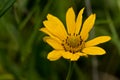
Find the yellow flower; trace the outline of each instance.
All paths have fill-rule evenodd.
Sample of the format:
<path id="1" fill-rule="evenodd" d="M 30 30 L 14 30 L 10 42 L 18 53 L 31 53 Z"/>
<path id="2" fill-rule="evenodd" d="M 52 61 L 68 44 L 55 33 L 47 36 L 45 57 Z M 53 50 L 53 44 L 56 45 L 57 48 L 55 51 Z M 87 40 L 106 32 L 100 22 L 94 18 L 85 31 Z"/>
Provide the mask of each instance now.
<path id="1" fill-rule="evenodd" d="M 75 14 L 73 8 L 71 8 L 73 7 L 69 8 L 66 14 L 66 22 L 67 32 L 62 22 L 56 17 L 50 14 L 47 15 L 47 20 L 43 21 L 45 28 L 41 28 L 40 31 L 41 31 L 49 35 L 49 36 L 44 37 L 44 41 L 48 43 L 48 44 L 54 48 L 54 50 L 49 53 L 47 57 L 50 61 L 54 61 L 57 60 L 62 57 L 66 59 L 68 59 L 72 61 L 77 61 L 80 57 L 80 56 L 97 55 L 102 55 L 106 53 L 104 49 L 101 48 L 96 46 L 97 45 L 101 43 L 103 43 L 108 41 L 112 38 L 108 36 L 101 36 L 88 41 L 85 41 L 88 39 L 89 33 L 93 26 L 95 21 L 96 16 L 95 14 L 91 14 L 84 22 L 82 25 L 82 15 L 84 10 L 84 8 L 80 10 L 79 14 L 78 14 L 77 18 L 75 18 Z M 81 27 L 82 26 L 82 29 Z"/>

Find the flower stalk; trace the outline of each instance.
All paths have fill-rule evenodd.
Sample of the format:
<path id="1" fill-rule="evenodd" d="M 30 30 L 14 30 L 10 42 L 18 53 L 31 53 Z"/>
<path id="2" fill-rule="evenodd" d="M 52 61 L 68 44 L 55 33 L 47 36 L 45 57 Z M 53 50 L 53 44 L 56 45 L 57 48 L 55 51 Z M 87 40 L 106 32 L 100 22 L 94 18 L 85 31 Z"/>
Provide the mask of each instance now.
<path id="1" fill-rule="evenodd" d="M 72 61 L 70 61 L 68 73 L 66 79 L 66 80 L 70 80 L 71 78 L 71 77 L 73 70 L 74 66 L 74 62 Z"/>

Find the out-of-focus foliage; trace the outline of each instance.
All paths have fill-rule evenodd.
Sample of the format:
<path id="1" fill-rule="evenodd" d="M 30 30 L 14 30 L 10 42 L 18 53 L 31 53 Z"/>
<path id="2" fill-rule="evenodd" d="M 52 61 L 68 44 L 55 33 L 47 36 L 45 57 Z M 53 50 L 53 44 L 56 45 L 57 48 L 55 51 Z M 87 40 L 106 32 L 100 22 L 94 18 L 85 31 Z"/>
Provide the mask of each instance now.
<path id="1" fill-rule="evenodd" d="M 77 14 L 81 8 L 85 7 L 84 18 L 86 19 L 88 15 L 89 10 L 90 10 L 97 15 L 96 22 L 94 26 L 94 30 L 91 32 L 91 36 L 106 35 L 108 35 L 112 37 L 111 41 L 101 45 L 98 45 L 105 49 L 107 53 L 106 55 L 94 57 L 89 56 L 88 58 L 82 57 L 78 60 L 74 66 L 74 69 L 71 80 L 119 80 L 120 78 L 120 37 L 119 39 L 120 34 L 119 29 L 120 31 L 120 0 L 97 0 L 99 1 L 93 0 L 0 0 L 0 80 L 65 80 L 68 70 L 69 65 L 69 61 L 65 60 L 61 58 L 61 59 L 57 61 L 51 62 L 46 58 L 48 53 L 53 49 L 43 41 L 42 38 L 46 35 L 38 30 L 42 27 L 43 27 L 43 20 L 45 20 L 48 13 L 58 17 L 64 24 L 66 24 L 65 19 L 66 12 L 68 8 L 72 6 Z"/>
<path id="2" fill-rule="evenodd" d="M 14 4 L 15 0 L 0 0 L 1 4 L 0 2 L 0 18 L 3 14 L 4 15 L 5 12 Z"/>

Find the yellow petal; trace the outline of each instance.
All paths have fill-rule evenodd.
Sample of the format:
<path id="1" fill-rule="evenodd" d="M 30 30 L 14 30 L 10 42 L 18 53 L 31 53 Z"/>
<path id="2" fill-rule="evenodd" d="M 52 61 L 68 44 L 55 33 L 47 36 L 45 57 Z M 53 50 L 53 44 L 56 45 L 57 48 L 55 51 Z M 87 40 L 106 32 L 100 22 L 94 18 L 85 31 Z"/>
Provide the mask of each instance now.
<path id="1" fill-rule="evenodd" d="M 62 55 L 62 51 L 60 50 L 61 51 L 57 50 L 54 50 L 52 51 L 48 54 L 47 59 L 51 60 L 49 61 L 54 61 L 59 59 Z"/>
<path id="2" fill-rule="evenodd" d="M 67 35 L 66 30 L 62 22 L 56 17 L 50 14 L 48 14 L 47 17 L 48 21 L 51 21 L 57 23 L 54 25 L 58 25 L 53 27 L 59 27 L 59 29 L 60 29 L 62 33 L 60 33 L 66 36 Z"/>
<path id="3" fill-rule="evenodd" d="M 44 41 L 46 41 L 49 45 L 55 49 L 59 50 L 64 49 L 62 45 L 60 44 L 62 43 L 60 43 L 56 40 L 50 37 L 44 37 Z"/>
<path id="4" fill-rule="evenodd" d="M 47 34 L 52 38 L 59 42 L 60 44 L 61 42 L 61 40 L 59 38 L 48 31 L 47 28 L 42 28 L 39 30 Z"/>
<path id="5" fill-rule="evenodd" d="M 106 42 L 110 40 L 112 38 L 109 36 L 99 36 L 101 37 L 97 37 L 91 40 L 86 42 L 85 45 L 85 47 L 88 47 L 98 45 L 98 44 Z"/>
<path id="6" fill-rule="evenodd" d="M 90 34 L 86 34 L 85 38 L 84 36 L 84 41 L 88 39 L 89 35 Z"/>
<path id="7" fill-rule="evenodd" d="M 75 32 L 75 14 L 73 8 L 71 8 L 73 7 L 69 8 L 66 14 L 66 22 L 68 33 L 69 34 L 74 34 Z"/>
<path id="8" fill-rule="evenodd" d="M 51 33 L 46 29 L 48 28 L 40 28 L 39 30 L 49 35 L 51 35 Z"/>
<path id="9" fill-rule="evenodd" d="M 95 14 L 91 14 L 85 21 L 83 24 L 83 26 L 80 34 L 83 40 L 85 41 L 87 35 L 88 35 L 94 24 L 96 16 Z"/>
<path id="10" fill-rule="evenodd" d="M 106 53 L 105 50 L 99 47 L 89 47 L 85 48 L 81 51 L 89 55 L 102 55 Z"/>
<path id="11" fill-rule="evenodd" d="M 73 61 L 77 61 L 80 57 L 81 56 L 89 57 L 88 56 L 88 55 L 84 53 L 78 52 L 73 54 L 72 55 L 70 60 Z"/>
<path id="12" fill-rule="evenodd" d="M 76 20 L 76 26 L 75 33 L 78 34 L 80 30 L 82 22 L 82 13 L 83 15 L 84 8 L 82 8 L 79 13 Z"/>
<path id="13" fill-rule="evenodd" d="M 84 53 L 80 52 L 78 52 L 80 56 L 83 56 L 88 57 L 88 55 Z"/>
<path id="14" fill-rule="evenodd" d="M 70 59 L 72 55 L 73 54 L 67 51 L 64 51 L 62 54 L 63 58 L 68 59 Z"/>
<path id="15" fill-rule="evenodd" d="M 44 21 L 43 23 L 45 27 L 46 27 L 48 31 L 59 38 L 59 39 L 64 40 L 66 38 L 67 34 L 63 28 L 61 28 L 65 26 L 62 26 L 56 22 L 50 21 Z"/>
<path id="16" fill-rule="evenodd" d="M 71 59 L 69 60 L 73 61 L 77 61 L 80 57 L 80 53 L 79 52 L 77 53 L 72 54 Z"/>

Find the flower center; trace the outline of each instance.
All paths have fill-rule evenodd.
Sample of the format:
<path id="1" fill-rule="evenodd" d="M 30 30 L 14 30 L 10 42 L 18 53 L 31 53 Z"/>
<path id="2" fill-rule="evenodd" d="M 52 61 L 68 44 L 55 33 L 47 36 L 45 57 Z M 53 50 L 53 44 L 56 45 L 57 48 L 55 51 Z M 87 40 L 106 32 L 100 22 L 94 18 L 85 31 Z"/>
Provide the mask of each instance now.
<path id="1" fill-rule="evenodd" d="M 64 42 L 62 44 L 65 50 L 73 53 L 80 51 L 81 51 L 84 46 L 84 41 L 82 40 L 80 35 L 75 34 L 73 35 L 68 35 L 66 39 L 62 41 Z"/>

